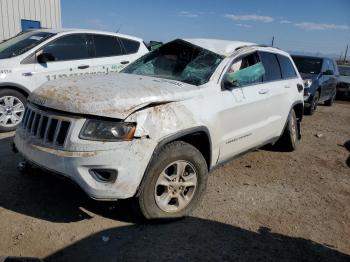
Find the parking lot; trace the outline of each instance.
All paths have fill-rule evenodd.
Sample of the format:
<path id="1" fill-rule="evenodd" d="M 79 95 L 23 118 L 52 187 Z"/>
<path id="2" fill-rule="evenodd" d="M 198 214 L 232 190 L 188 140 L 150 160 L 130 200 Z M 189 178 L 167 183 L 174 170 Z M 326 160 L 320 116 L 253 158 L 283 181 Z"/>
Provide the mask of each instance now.
<path id="1" fill-rule="evenodd" d="M 215 170 L 210 176 L 207 192 L 203 202 L 191 217 L 173 223 L 163 224 L 145 224 L 132 214 L 130 201 L 108 202 L 99 202 L 91 200 L 74 185 L 64 180 L 38 170 L 31 174 L 22 174 L 17 170 L 17 165 L 21 158 L 9 149 L 13 134 L 2 134 L 0 145 L 0 256 L 19 256 L 43 258 L 52 261 L 131 261 L 135 260 L 152 261 L 204 261 L 232 261 L 349 261 L 350 257 L 350 111 L 350 102 L 339 101 L 332 107 L 320 106 L 317 113 L 311 117 L 305 117 L 302 125 L 303 137 L 299 149 L 292 153 L 285 153 L 266 148 L 250 153 Z"/>

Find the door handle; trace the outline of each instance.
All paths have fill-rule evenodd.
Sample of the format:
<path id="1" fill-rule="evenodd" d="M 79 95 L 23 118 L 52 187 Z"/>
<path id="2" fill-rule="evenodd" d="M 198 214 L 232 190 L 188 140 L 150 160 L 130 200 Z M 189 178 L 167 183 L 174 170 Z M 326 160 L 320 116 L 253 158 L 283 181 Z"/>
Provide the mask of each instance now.
<path id="1" fill-rule="evenodd" d="M 258 93 L 261 94 L 267 94 L 269 91 L 269 89 L 260 89 Z"/>
<path id="2" fill-rule="evenodd" d="M 119 62 L 124 65 L 125 64 L 127 64 L 131 62 L 129 61 L 121 61 L 123 62 Z"/>
<path id="3" fill-rule="evenodd" d="M 82 65 L 78 66 L 78 69 L 86 69 L 90 67 L 89 65 Z"/>

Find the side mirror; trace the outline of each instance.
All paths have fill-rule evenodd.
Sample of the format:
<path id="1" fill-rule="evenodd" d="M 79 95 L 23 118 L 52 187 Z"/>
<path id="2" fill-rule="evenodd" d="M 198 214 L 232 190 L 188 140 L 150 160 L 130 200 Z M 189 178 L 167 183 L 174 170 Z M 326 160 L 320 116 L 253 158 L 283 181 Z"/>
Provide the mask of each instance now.
<path id="1" fill-rule="evenodd" d="M 231 90 L 235 88 L 240 87 L 240 85 L 238 81 L 237 80 L 233 80 L 233 81 L 227 78 L 227 77 L 226 75 L 224 82 L 224 88 L 228 90 Z"/>
<path id="2" fill-rule="evenodd" d="M 50 62 L 55 61 L 55 57 L 52 54 L 48 53 L 41 53 L 41 54 L 37 56 L 37 61 L 42 64 L 47 64 L 45 63 Z"/>
<path id="3" fill-rule="evenodd" d="M 322 75 L 332 75 L 335 73 L 331 70 L 327 70 L 323 72 Z"/>

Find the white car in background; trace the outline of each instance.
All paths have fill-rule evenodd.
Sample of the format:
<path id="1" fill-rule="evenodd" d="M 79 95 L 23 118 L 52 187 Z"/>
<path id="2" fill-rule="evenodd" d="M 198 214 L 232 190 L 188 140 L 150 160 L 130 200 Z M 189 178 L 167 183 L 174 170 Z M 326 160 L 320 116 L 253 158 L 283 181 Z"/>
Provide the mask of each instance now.
<path id="1" fill-rule="evenodd" d="M 128 64 L 132 62 L 149 51 L 141 38 L 121 34 L 106 32 L 88 30 L 66 29 L 55 30 L 43 29 L 24 32 L 0 44 L 0 131 L 11 131 L 15 129 L 22 120 L 26 103 L 26 99 L 32 91 L 47 81 L 74 76 L 96 74 L 107 74 L 111 72 L 118 72 Z"/>
<path id="2" fill-rule="evenodd" d="M 144 216 L 149 219 L 181 217 L 186 215 L 197 206 L 205 191 L 208 172 L 217 166 L 243 153 L 277 141 L 287 150 L 291 151 L 296 148 L 300 138 L 300 124 L 303 114 L 303 82 L 289 54 L 278 49 L 240 42 L 204 39 L 178 39 L 162 46 L 139 59 L 117 74 L 94 76 L 56 80 L 45 84 L 33 92 L 29 98 L 28 107 L 22 125 L 16 130 L 15 147 L 28 162 L 40 167 L 68 177 L 76 182 L 90 197 L 101 200 L 114 200 L 135 197 Z"/>

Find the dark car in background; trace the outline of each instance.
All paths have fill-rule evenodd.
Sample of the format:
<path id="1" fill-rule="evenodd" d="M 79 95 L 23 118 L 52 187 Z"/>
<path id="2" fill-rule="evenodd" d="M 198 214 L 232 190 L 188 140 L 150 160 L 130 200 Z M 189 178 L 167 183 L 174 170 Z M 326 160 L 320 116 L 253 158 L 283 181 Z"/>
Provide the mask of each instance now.
<path id="1" fill-rule="evenodd" d="M 312 115 L 315 111 L 317 107 L 318 103 L 324 102 L 325 106 L 332 106 L 336 95 L 336 88 L 338 80 L 339 74 L 337 65 L 333 59 L 322 57 L 303 56 L 295 55 L 291 55 L 298 69 L 300 74 L 304 81 L 304 98 L 305 108 L 304 113 L 307 114 Z"/>
<path id="2" fill-rule="evenodd" d="M 340 65 L 338 66 L 339 70 L 339 78 L 337 86 L 337 95 L 339 95 L 345 97 L 350 98 L 350 65 Z"/>

